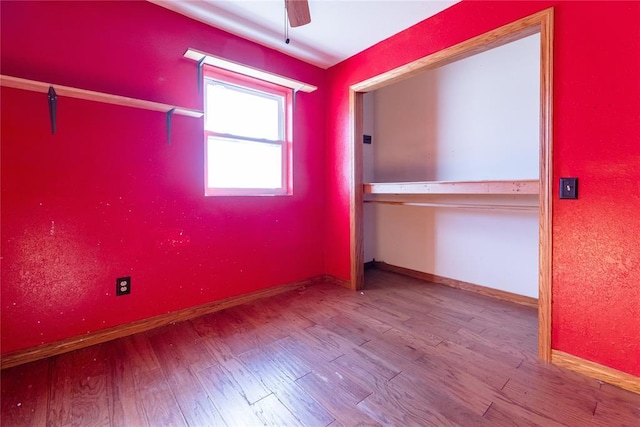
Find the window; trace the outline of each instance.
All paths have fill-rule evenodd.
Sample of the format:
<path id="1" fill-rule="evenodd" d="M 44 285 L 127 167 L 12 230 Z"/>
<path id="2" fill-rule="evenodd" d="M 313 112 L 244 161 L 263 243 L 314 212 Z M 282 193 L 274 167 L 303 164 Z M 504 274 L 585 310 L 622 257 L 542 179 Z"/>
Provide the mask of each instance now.
<path id="1" fill-rule="evenodd" d="M 283 195 L 292 193 L 291 158 L 291 134 L 292 90 L 271 83 L 221 70 L 210 68 L 205 70 L 204 84 L 205 92 L 205 195 Z"/>

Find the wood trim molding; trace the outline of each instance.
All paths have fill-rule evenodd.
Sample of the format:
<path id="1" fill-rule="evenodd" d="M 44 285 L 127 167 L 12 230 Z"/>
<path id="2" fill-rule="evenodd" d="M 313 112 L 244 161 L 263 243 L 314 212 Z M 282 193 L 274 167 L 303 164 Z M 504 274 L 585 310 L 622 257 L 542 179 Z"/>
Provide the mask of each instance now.
<path id="1" fill-rule="evenodd" d="M 554 14 L 553 7 L 538 13 L 540 32 L 540 148 L 539 175 L 540 180 L 539 201 L 539 280 L 538 313 L 538 352 L 539 358 L 545 361 L 551 361 L 552 307 L 552 211 L 553 153 L 553 36 Z"/>
<path id="2" fill-rule="evenodd" d="M 551 352 L 551 362 L 555 364 L 585 375 L 608 383 L 621 388 L 640 394 L 640 377 L 635 376 L 582 358 L 554 349 Z"/>
<path id="3" fill-rule="evenodd" d="M 351 216 L 351 266 L 353 286 L 358 289 L 356 270 L 363 264 L 362 220 L 362 211 L 353 207 L 360 198 L 363 191 L 361 169 L 356 170 L 356 166 L 361 168 L 362 156 L 362 148 L 359 139 L 362 130 L 358 126 L 358 111 L 355 100 L 365 92 L 376 90 L 391 84 L 411 77 L 427 70 L 445 65 L 520 39 L 536 33 L 540 33 L 540 132 L 539 229 L 539 286 L 538 309 L 538 356 L 545 361 L 551 361 L 552 299 L 552 198 L 553 158 L 552 154 L 553 118 L 553 46 L 554 8 L 548 8 L 478 36 L 350 86 L 350 107 L 352 131 L 352 143 Z"/>
<path id="4" fill-rule="evenodd" d="M 231 297 L 194 307 L 184 309 L 90 333 L 2 355 L 1 359 L 1 370 L 72 351 L 153 329 L 169 324 L 188 320 L 232 307 L 252 302 L 256 300 L 273 296 L 300 288 L 330 281 L 326 276 L 318 276 L 310 279 L 268 288 L 241 295 Z"/>
<path id="5" fill-rule="evenodd" d="M 462 281 L 402 267 L 392 265 L 378 261 L 374 261 L 375 268 L 400 274 L 418 279 L 472 292 L 486 296 L 523 305 L 534 308 L 538 308 L 538 300 L 534 298 L 513 293 L 467 282 Z"/>
<path id="6" fill-rule="evenodd" d="M 540 32 L 542 23 L 546 20 L 548 15 L 552 9 L 550 8 L 510 23 L 424 57 L 350 86 L 352 90 L 366 92 L 378 89 L 388 85 L 411 77 L 429 69 L 440 67 L 459 60 L 469 57 Z"/>
<path id="7" fill-rule="evenodd" d="M 356 291 L 364 288 L 364 255 L 363 208 L 364 197 L 363 190 L 363 154 L 360 141 L 364 132 L 363 128 L 364 116 L 363 118 L 364 98 L 364 94 L 350 90 L 349 102 L 350 106 L 350 116 L 352 124 L 351 140 L 350 144 L 351 150 L 350 156 L 351 162 L 351 178 L 350 189 L 351 193 L 350 202 L 350 234 L 351 284 L 350 289 Z"/>

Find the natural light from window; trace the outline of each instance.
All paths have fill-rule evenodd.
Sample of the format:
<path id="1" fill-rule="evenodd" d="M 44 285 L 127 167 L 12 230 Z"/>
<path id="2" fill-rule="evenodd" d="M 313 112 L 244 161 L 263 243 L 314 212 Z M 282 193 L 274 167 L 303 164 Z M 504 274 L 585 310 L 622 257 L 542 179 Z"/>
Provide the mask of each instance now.
<path id="1" fill-rule="evenodd" d="M 288 194 L 288 166 L 289 156 L 286 134 L 287 90 L 260 90 L 260 84 L 250 82 L 245 86 L 221 80 L 205 79 L 205 133 L 206 195 L 243 195 Z"/>
<path id="2" fill-rule="evenodd" d="M 207 100 L 210 101 L 207 106 L 206 129 L 221 134 L 228 134 L 252 138 L 276 141 L 281 139 L 281 129 L 279 129 L 279 118 L 282 107 L 282 98 L 267 94 L 258 94 L 254 91 L 249 91 L 220 84 L 208 84 L 207 89 Z"/>
<path id="3" fill-rule="evenodd" d="M 282 146 L 275 144 L 268 144 L 249 141 L 238 141 L 215 137 L 209 137 L 207 143 L 207 163 L 209 168 L 208 181 L 208 186 L 215 188 L 261 188 L 276 189 L 282 186 Z"/>

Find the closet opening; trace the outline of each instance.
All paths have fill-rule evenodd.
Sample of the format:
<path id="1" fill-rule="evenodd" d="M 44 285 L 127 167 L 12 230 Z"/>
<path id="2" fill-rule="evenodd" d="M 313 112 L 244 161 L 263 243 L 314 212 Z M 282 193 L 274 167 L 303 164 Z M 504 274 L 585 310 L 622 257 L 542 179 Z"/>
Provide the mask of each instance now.
<path id="1" fill-rule="evenodd" d="M 538 355 L 549 362 L 551 351 L 552 64 L 553 9 L 547 9 L 351 86 L 350 103 L 352 133 L 351 156 L 352 165 L 350 222 L 351 234 L 351 289 L 365 289 L 364 264 L 374 259 L 401 271 L 493 289 L 498 297 L 512 296 L 519 302 L 538 304 Z M 491 71 L 498 64 L 498 72 Z"/>

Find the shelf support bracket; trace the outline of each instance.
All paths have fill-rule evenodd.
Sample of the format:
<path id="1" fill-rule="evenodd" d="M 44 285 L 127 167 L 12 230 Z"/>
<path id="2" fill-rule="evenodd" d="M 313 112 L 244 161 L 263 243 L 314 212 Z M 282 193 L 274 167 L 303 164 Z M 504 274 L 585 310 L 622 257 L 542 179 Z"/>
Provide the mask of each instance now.
<path id="1" fill-rule="evenodd" d="M 166 112 L 166 118 L 167 138 L 167 145 L 171 145 L 171 139 L 172 121 L 173 113 L 175 112 L 175 108 L 172 108 Z"/>
<path id="2" fill-rule="evenodd" d="M 203 67 L 206 56 L 203 56 L 197 63 L 197 81 L 198 93 L 202 93 L 203 75 Z"/>
<path id="3" fill-rule="evenodd" d="M 47 99 L 48 97 L 48 103 L 50 119 L 51 126 L 51 130 L 52 134 L 56 134 L 56 128 L 57 106 L 57 95 L 53 87 L 54 86 L 50 86 L 48 92 Z"/>
<path id="4" fill-rule="evenodd" d="M 296 102 L 298 91 L 299 90 L 295 89 L 293 90 L 292 103 L 292 109 L 295 115 L 296 109 Z"/>

